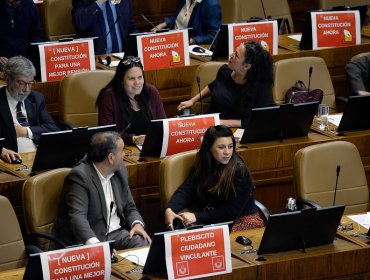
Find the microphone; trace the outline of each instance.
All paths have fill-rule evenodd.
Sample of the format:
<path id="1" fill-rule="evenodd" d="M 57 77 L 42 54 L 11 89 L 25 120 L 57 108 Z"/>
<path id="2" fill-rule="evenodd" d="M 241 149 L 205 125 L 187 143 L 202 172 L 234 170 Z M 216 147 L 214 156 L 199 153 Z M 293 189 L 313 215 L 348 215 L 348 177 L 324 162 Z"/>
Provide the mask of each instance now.
<path id="1" fill-rule="evenodd" d="M 99 43 L 98 46 L 99 47 L 102 45 L 100 44 L 104 44 L 106 39 L 111 32 L 112 32 L 113 28 L 115 28 L 115 27 L 117 23 L 120 19 L 122 16 L 123 15 L 119 14 L 116 19 L 111 25 L 110 27 L 109 25 L 109 29 L 108 32 L 107 32 Z"/>
<path id="2" fill-rule="evenodd" d="M 261 0 L 261 4 L 264 16 L 265 20 L 266 19 L 266 15 L 265 8 L 263 2 L 263 0 Z"/>
<path id="3" fill-rule="evenodd" d="M 199 95 L 200 99 L 199 102 L 200 100 L 201 109 L 200 114 L 203 114 L 203 105 L 201 92 L 200 81 L 200 77 L 198 76 L 197 75 L 196 80 L 197 82 Z"/>
<path id="4" fill-rule="evenodd" d="M 140 15 L 143 19 L 145 21 L 155 28 L 157 30 L 159 30 L 159 28 L 156 28 L 158 27 L 143 14 L 140 14 Z"/>
<path id="5" fill-rule="evenodd" d="M 340 165 L 337 165 L 336 170 L 336 181 L 334 195 L 333 206 L 335 206 L 336 198 L 337 189 L 338 185 L 338 181 L 340 170 L 341 169 Z"/>
<path id="6" fill-rule="evenodd" d="M 114 205 L 114 201 L 111 201 L 110 206 L 108 221 L 106 233 L 106 240 L 104 241 L 108 241 L 108 237 L 110 225 L 111 219 L 112 210 Z"/>
<path id="7" fill-rule="evenodd" d="M 308 87 L 307 90 L 309 94 L 310 91 L 310 85 L 312 73 L 313 69 L 311 65 L 309 69 L 309 74 Z"/>
<path id="8" fill-rule="evenodd" d="M 121 134 L 125 133 L 130 127 L 131 129 L 132 124 L 130 123 L 132 122 L 128 123 L 126 127 L 121 131 Z"/>

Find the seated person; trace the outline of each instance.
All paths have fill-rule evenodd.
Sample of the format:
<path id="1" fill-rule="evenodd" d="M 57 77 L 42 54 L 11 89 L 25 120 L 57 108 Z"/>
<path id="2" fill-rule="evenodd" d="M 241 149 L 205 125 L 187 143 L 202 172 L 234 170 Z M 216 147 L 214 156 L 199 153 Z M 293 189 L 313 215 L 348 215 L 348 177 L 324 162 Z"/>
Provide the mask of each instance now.
<path id="1" fill-rule="evenodd" d="M 244 230 L 264 226 L 263 220 L 259 215 L 255 206 L 254 189 L 252 178 L 248 169 L 239 155 L 235 152 L 235 139 L 232 132 L 228 127 L 221 125 L 211 127 L 205 132 L 201 146 L 196 156 L 194 167 L 185 181 L 175 192 L 167 205 L 165 212 L 165 222 L 170 230 L 174 229 L 174 220 L 179 219 L 187 226 L 194 224 L 211 224 L 232 221 L 234 222 L 232 230 Z"/>
<path id="2" fill-rule="evenodd" d="M 90 244 L 111 240 L 115 240 L 115 250 L 124 249 L 149 245 L 152 241 L 144 229 L 144 222 L 135 205 L 128 184 L 128 176 L 126 167 L 123 163 L 124 151 L 124 143 L 119 134 L 115 132 L 102 132 L 94 135 L 88 148 L 87 157 L 75 166 L 65 179 L 60 198 L 59 211 L 54 226 L 53 231 L 56 237 L 67 245 Z M 52 243 L 51 248 L 56 250 L 56 244 Z"/>
<path id="3" fill-rule="evenodd" d="M 231 56 L 228 64 L 221 67 L 218 72 L 215 80 L 207 86 L 201 92 L 202 99 L 211 95 L 210 113 L 220 113 L 221 123 L 230 127 L 246 127 L 249 120 L 252 108 L 271 106 L 272 99 L 271 90 L 273 81 L 272 66 L 272 60 L 270 54 L 262 48 L 260 44 L 252 41 L 240 45 Z M 180 111 L 186 108 L 190 108 L 193 104 L 200 100 L 200 96 L 197 95 L 187 101 L 181 102 L 177 108 Z"/>
<path id="4" fill-rule="evenodd" d="M 218 0 L 179 0 L 179 3 L 173 16 L 165 19 L 166 20 L 151 30 L 154 31 L 165 28 L 174 29 L 178 29 L 193 28 L 189 30 L 189 44 L 211 44 L 215 36 L 221 25 L 221 9 Z"/>
<path id="5" fill-rule="evenodd" d="M 350 95 L 366 95 L 370 94 L 370 55 L 366 55 L 349 62 L 346 66 L 346 73 L 350 91 Z"/>
<path id="6" fill-rule="evenodd" d="M 94 42 L 95 54 L 113 53 L 126 51 L 127 45 L 127 39 L 131 33 L 137 32 L 133 17 L 131 0 L 123 0 L 115 5 L 109 0 L 72 0 L 73 9 L 72 10 L 72 19 L 76 30 L 77 36 L 81 38 L 98 37 Z"/>
<path id="7" fill-rule="evenodd" d="M 153 85 L 145 83 L 143 68 L 139 57 L 128 57 L 122 60 L 116 68 L 116 72 L 113 78 L 106 87 L 102 89 L 97 98 L 98 114 L 98 121 L 99 125 L 103 125 L 116 124 L 116 129 L 120 134 L 125 143 L 129 145 L 136 144 L 142 145 L 151 120 L 156 119 L 161 119 L 166 118 L 166 116 L 159 92 Z"/>
<path id="8" fill-rule="evenodd" d="M 21 153 L 34 151 L 42 133 L 47 132 L 59 131 L 59 129 L 54 121 L 48 113 L 46 109 L 44 96 L 41 93 L 31 90 L 34 81 L 35 69 L 31 61 L 24 57 L 20 56 L 16 56 L 9 59 L 4 68 L 4 74 L 6 83 L 6 87 L 0 88 L 0 138 L 5 138 L 4 148 L 12 151 Z M 1 154 L 3 160 L 10 162 L 10 158 L 19 157 L 19 154 L 6 155 L 4 149 Z"/>
<path id="9" fill-rule="evenodd" d="M 0 67 L 5 65 L 8 59 L 13 56 L 20 55 L 31 58 L 31 43 L 44 41 L 43 38 L 43 31 L 41 26 L 40 19 L 36 6 L 32 0 L 0 0 Z"/>

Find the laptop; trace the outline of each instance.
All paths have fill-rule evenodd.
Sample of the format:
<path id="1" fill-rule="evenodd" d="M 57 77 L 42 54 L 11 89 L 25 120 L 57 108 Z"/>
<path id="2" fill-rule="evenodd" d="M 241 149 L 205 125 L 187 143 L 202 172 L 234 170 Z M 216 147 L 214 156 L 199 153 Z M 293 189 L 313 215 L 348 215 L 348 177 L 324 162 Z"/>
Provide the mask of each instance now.
<path id="1" fill-rule="evenodd" d="M 301 250 L 304 252 L 306 248 L 329 244 L 333 242 L 338 227 L 345 208 L 344 204 L 343 205 L 334 206 L 319 208 L 309 208 L 298 211 L 271 215 L 268 221 L 257 253 L 258 255 L 293 250 Z"/>
<path id="2" fill-rule="evenodd" d="M 348 100 L 341 119 L 336 132 L 341 132 L 348 131 L 366 129 L 370 129 L 370 95 L 366 95 L 364 96 L 349 96 Z"/>
<path id="3" fill-rule="evenodd" d="M 241 144 L 277 140 L 281 141 L 284 139 L 307 136 L 311 126 L 318 107 L 319 102 L 308 102 L 310 103 L 290 104 L 285 104 L 278 106 L 252 109 L 251 118 L 246 127 L 240 142 Z"/>
<path id="4" fill-rule="evenodd" d="M 161 153 L 163 138 L 163 120 L 151 120 L 145 139 L 141 149 L 140 157 L 145 157 L 150 156 L 155 157 L 159 157 Z"/>
<path id="5" fill-rule="evenodd" d="M 6 138 L 0 138 L 0 153 L 1 153 L 3 146 L 4 148 L 5 139 Z"/>
<path id="6" fill-rule="evenodd" d="M 41 134 L 40 140 L 36 152 L 34 162 L 32 168 L 32 172 L 36 171 L 52 169 L 64 167 L 72 167 L 82 159 L 86 152 L 92 135 L 99 132 L 108 131 L 115 131 L 116 125 L 106 125 L 108 126 L 88 127 L 83 127 L 70 130 L 46 133 Z"/>

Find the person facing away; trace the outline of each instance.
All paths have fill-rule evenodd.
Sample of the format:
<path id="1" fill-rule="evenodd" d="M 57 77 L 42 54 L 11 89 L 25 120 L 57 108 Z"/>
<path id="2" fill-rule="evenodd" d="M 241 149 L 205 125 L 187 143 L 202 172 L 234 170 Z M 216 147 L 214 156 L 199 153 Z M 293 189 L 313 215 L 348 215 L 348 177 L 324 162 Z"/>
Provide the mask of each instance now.
<path id="1" fill-rule="evenodd" d="M 194 224 L 212 224 L 233 221 L 233 225 L 232 230 L 243 230 L 263 226 L 264 222 L 258 213 L 255 205 L 254 188 L 251 175 L 248 169 L 239 155 L 235 152 L 235 140 L 232 131 L 227 127 L 223 125 L 218 125 L 208 128 L 203 137 L 203 140 L 200 148 L 196 155 L 195 163 L 188 177 L 172 196 L 165 210 L 165 222 L 170 230 L 174 230 L 174 220 L 180 220 L 187 226 Z"/>
<path id="2" fill-rule="evenodd" d="M 76 30 L 77 36 L 81 38 L 98 37 L 94 42 L 95 54 L 98 54 L 124 52 L 127 47 L 129 34 L 137 32 L 133 17 L 131 0 L 120 0 L 116 1 L 108 0 L 72 0 L 72 19 Z"/>
<path id="3" fill-rule="evenodd" d="M 44 41 L 43 32 L 35 3 L 31 0 L 0 0 L 0 66 L 4 66 L 9 58 L 15 56 L 20 55 L 31 58 L 31 43 L 40 42 Z"/>
<path id="4" fill-rule="evenodd" d="M 151 30 L 154 31 L 166 28 L 173 29 L 182 29 L 189 28 L 189 44 L 211 44 L 221 25 L 221 9 L 218 0 L 179 0 L 175 13 L 172 17 L 165 18 L 164 21 Z"/>
<path id="5" fill-rule="evenodd" d="M 87 156 L 74 167 L 65 179 L 61 194 L 58 214 L 53 229 L 55 236 L 67 245 L 90 244 L 112 240 L 115 240 L 115 250 L 124 249 L 149 245 L 151 240 L 144 228 L 144 222 L 136 207 L 129 188 L 127 169 L 123 163 L 124 151 L 124 143 L 119 134 L 115 132 L 102 132 L 93 135 L 88 148 Z M 57 245 L 53 242 L 50 249 L 56 249 Z"/>
<path id="6" fill-rule="evenodd" d="M 116 69 L 115 75 L 108 85 L 101 90 L 99 94 L 96 102 L 98 109 L 98 121 L 99 125 L 103 125 L 116 124 L 116 129 L 121 135 L 125 143 L 129 145 L 136 144 L 142 145 L 151 120 L 167 118 L 166 116 L 161 98 L 157 89 L 152 85 L 145 82 L 143 67 L 138 57 L 127 57 L 120 61 Z"/>
<path id="7" fill-rule="evenodd" d="M 221 123 L 230 127 L 246 127 L 250 118 L 252 108 L 265 107 L 270 106 L 272 99 L 271 90 L 273 81 L 272 62 L 270 54 L 257 42 L 251 41 L 242 44 L 236 48 L 236 51 L 230 55 L 229 63 L 220 67 L 215 80 L 203 89 L 200 94 L 195 96 L 189 100 L 180 103 L 177 109 L 180 111 L 193 105 L 200 100 L 200 95 L 204 98 L 211 96 L 211 100 L 209 113 L 220 113 Z"/>
<path id="8" fill-rule="evenodd" d="M 350 95 L 370 95 L 370 54 L 368 55 L 362 56 L 354 60 L 347 63 L 346 68 L 346 72 L 350 93 Z"/>
<path id="9" fill-rule="evenodd" d="M 9 59 L 4 68 L 4 73 L 6 85 L 5 87 L 0 88 L 0 138 L 5 138 L 4 148 L 1 152 L 1 158 L 9 163 L 14 157 L 21 158 L 17 152 L 22 153 L 35 151 L 37 145 L 40 139 L 41 133 L 59 131 L 58 127 L 47 111 L 44 96 L 39 92 L 31 90 L 34 83 L 35 69 L 31 61 L 22 56 L 16 56 Z"/>

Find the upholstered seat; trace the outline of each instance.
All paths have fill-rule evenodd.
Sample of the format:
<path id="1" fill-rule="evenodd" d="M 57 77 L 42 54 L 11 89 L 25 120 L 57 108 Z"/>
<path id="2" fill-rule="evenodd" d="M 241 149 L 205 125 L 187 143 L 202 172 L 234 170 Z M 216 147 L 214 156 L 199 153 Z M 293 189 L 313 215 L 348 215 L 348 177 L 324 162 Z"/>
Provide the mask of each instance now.
<path id="1" fill-rule="evenodd" d="M 61 81 L 59 90 L 60 96 L 60 121 L 63 122 L 72 124 L 75 126 L 98 126 L 98 110 L 96 106 L 96 100 L 100 90 L 110 82 L 114 75 L 115 71 L 105 70 L 97 70 L 93 71 L 74 73 L 65 77 Z"/>
<path id="2" fill-rule="evenodd" d="M 26 254 L 25 253 L 25 247 L 20 227 L 16 216 L 13 208 L 8 199 L 4 196 L 0 196 L 0 221 L 1 225 L 0 236 L 0 271 L 17 268 L 25 265 Z"/>
<path id="3" fill-rule="evenodd" d="M 370 210 L 369 193 L 365 172 L 360 155 L 355 145 L 349 142 L 343 141 L 331 141 L 331 142 L 309 146 L 298 151 L 295 156 L 294 163 L 294 178 L 297 195 L 298 198 L 311 200 L 322 206 L 328 206 L 333 205 L 337 174 L 337 165 L 339 168 L 337 190 L 335 204 L 346 204 L 345 213 L 356 213 L 365 212 Z"/>
<path id="4" fill-rule="evenodd" d="M 23 205 L 26 228 L 29 234 L 36 233 L 51 233 L 54 222 L 57 215 L 59 204 L 59 198 L 66 175 L 70 172 L 71 168 L 59 168 L 36 175 L 26 180 L 23 186 Z M 38 245 L 45 251 L 47 251 L 49 242 L 46 240 L 39 240 Z"/>

